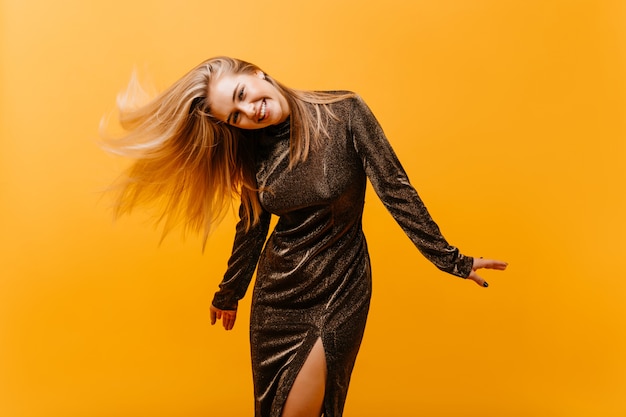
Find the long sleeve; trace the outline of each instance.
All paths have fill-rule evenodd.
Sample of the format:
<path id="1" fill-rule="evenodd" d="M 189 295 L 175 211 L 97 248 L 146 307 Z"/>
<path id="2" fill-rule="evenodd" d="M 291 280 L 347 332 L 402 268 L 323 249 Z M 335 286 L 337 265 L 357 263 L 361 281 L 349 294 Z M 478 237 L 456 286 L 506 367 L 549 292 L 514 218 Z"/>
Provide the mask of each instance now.
<path id="1" fill-rule="evenodd" d="M 238 305 L 238 301 L 243 298 L 246 292 L 257 265 L 258 260 L 266 239 L 271 217 L 270 213 L 264 211 L 261 215 L 259 223 L 250 227 L 246 232 L 245 221 L 241 219 L 242 209 L 240 206 L 239 213 L 240 218 L 236 227 L 236 231 L 231 255 L 228 262 L 228 266 L 222 281 L 219 285 L 219 291 L 216 292 L 213 301 L 213 305 L 218 308 L 224 310 L 235 310 Z"/>
<path id="2" fill-rule="evenodd" d="M 397 222 L 415 245 L 426 258 L 441 270 L 457 276 L 465 278 L 470 274 L 474 258 L 463 256 L 457 248 L 448 244 L 416 191 L 409 181 L 408 177 L 375 117 L 361 98 L 357 97 L 353 101 L 353 106 L 350 115 L 349 127 L 354 146 L 362 161 L 366 174 L 378 196 Z"/>

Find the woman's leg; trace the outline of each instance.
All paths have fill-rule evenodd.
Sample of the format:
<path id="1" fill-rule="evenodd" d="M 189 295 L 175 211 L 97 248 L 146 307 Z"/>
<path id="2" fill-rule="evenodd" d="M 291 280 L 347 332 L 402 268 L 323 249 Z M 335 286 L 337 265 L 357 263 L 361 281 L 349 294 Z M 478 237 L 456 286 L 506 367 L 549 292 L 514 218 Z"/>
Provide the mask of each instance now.
<path id="1" fill-rule="evenodd" d="M 326 358 L 324 349 L 321 338 L 318 338 L 296 378 L 287 398 L 283 408 L 282 417 L 320 417 L 322 412 L 327 372 Z"/>

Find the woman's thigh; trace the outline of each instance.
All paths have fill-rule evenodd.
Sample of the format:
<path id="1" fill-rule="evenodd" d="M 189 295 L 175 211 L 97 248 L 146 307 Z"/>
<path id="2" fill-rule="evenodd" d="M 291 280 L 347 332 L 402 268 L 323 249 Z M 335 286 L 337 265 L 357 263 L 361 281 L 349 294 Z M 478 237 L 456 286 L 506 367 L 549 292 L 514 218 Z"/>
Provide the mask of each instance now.
<path id="1" fill-rule="evenodd" d="M 321 338 L 318 338 L 313 347 L 296 378 L 287 398 L 283 408 L 282 417 L 319 417 L 322 413 L 327 373 L 326 356 Z"/>

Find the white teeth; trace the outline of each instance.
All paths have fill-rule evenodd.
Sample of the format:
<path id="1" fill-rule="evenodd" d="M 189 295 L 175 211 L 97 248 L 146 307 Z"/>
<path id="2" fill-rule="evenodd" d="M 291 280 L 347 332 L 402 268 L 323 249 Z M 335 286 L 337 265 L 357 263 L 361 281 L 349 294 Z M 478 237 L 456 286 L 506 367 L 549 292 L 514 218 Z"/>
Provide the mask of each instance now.
<path id="1" fill-rule="evenodd" d="M 266 110 L 266 104 L 265 100 L 263 100 L 261 108 L 259 120 L 263 120 L 265 116 Z"/>

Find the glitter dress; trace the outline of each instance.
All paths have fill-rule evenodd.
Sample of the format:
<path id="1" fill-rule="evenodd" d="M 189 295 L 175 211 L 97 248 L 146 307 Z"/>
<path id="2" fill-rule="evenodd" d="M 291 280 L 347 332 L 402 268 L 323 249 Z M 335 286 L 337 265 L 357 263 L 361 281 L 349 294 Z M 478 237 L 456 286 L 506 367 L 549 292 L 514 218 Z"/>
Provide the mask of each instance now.
<path id="1" fill-rule="evenodd" d="M 337 118 L 328 120 L 329 138 L 319 150 L 312 151 L 304 162 L 289 169 L 289 122 L 255 132 L 255 150 L 260 201 L 264 210 L 259 223 L 246 232 L 243 222 L 239 221 L 227 270 L 213 301 L 215 307 L 226 310 L 233 309 L 244 295 L 258 264 L 252 302 L 250 333 L 256 417 L 279 417 L 293 382 L 316 341 L 321 337 L 327 361 L 327 382 L 323 409 L 325 417 L 338 417 L 342 415 L 351 374 L 364 332 L 371 294 L 371 275 L 367 245 L 362 229 L 362 217 L 367 178 L 391 214 L 424 256 L 442 270 L 460 277 L 468 277 L 474 260 L 462 254 L 445 240 L 409 180 L 377 121 L 365 103 L 357 96 L 330 105 Z M 272 213 L 280 218 L 266 242 Z"/>

